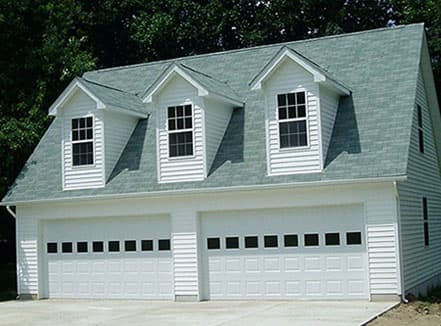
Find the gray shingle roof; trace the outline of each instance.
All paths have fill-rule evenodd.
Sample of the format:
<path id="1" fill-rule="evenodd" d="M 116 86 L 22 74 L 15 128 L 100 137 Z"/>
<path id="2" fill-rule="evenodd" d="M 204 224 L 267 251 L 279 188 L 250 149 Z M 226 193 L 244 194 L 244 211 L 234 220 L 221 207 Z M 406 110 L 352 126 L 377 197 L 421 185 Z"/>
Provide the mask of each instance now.
<path id="1" fill-rule="evenodd" d="M 235 109 L 207 179 L 203 181 L 165 184 L 157 184 L 156 164 L 155 111 L 146 119 L 140 120 L 105 188 L 84 190 L 61 191 L 61 125 L 58 117 L 54 120 L 3 201 L 10 202 L 159 191 L 273 184 L 395 176 L 405 176 L 421 46 L 424 30 L 422 23 L 343 35 L 209 54 L 88 72 L 83 75 L 85 79 L 140 96 L 165 70 L 174 61 L 209 76 L 215 76 L 217 81 L 224 83 L 246 103 L 244 108 Z M 289 175 L 268 177 L 266 169 L 265 125 L 263 94 L 249 90 L 249 82 L 284 45 L 302 54 L 352 90 L 351 96 L 344 98 L 340 103 L 323 173 Z"/>
<path id="2" fill-rule="evenodd" d="M 135 95 L 128 92 L 105 85 L 83 78 L 78 78 L 80 81 L 110 109 L 115 107 L 124 109 L 147 115 L 147 110 L 146 106 L 139 97 Z"/>

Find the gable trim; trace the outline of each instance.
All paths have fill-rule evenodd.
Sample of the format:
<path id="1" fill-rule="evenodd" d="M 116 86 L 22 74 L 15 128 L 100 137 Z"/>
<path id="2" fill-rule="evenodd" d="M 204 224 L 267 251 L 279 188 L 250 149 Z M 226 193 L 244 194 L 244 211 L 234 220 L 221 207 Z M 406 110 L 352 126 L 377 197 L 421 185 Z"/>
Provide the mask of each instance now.
<path id="1" fill-rule="evenodd" d="M 83 91 L 86 95 L 90 97 L 96 104 L 96 109 L 100 110 L 102 109 L 106 109 L 110 111 L 122 113 L 130 115 L 141 118 L 146 118 L 148 114 L 143 114 L 120 107 L 112 105 L 107 105 L 97 96 L 91 91 L 87 87 L 83 82 L 81 78 L 75 77 L 72 81 L 50 107 L 47 113 L 52 116 L 56 116 L 58 113 L 58 109 L 64 106 L 71 97 L 79 90 Z"/>
<path id="2" fill-rule="evenodd" d="M 266 65 L 253 79 L 250 83 L 251 90 L 260 90 L 264 81 L 269 78 L 276 69 L 282 64 L 285 59 L 290 59 L 312 74 L 314 82 L 319 83 L 324 83 L 341 95 L 350 95 L 350 90 L 342 84 L 331 78 L 320 68 L 305 57 L 293 50 L 286 47 L 283 47 Z"/>
<path id="3" fill-rule="evenodd" d="M 90 91 L 86 87 L 77 76 L 66 88 L 62 93 L 50 107 L 48 111 L 49 111 L 49 115 L 54 116 L 58 115 L 58 109 L 64 105 L 76 92 L 79 88 L 81 90 L 94 101 L 95 101 L 97 109 L 103 109 L 106 107 L 104 103 Z"/>
<path id="4" fill-rule="evenodd" d="M 235 106 L 243 106 L 242 102 L 236 100 L 218 93 L 210 91 L 200 83 L 193 78 L 186 72 L 182 68 L 179 64 L 173 63 L 165 70 L 147 91 L 144 96 L 143 101 L 145 103 L 153 103 L 153 96 L 165 88 L 169 80 L 173 78 L 178 75 L 192 85 L 198 92 L 198 96 L 205 97 L 209 97 L 217 99 Z"/>

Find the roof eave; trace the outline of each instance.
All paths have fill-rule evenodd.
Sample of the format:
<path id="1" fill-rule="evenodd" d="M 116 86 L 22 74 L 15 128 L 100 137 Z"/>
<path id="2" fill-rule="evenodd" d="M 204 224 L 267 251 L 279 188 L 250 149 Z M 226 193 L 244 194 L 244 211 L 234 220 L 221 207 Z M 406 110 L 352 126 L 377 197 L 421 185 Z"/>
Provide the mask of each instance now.
<path id="1" fill-rule="evenodd" d="M 97 195 L 77 197 L 67 197 L 38 200 L 6 201 L 0 202 L 0 206 L 14 206 L 22 204 L 35 204 L 57 202 L 65 202 L 75 200 L 81 201 L 96 200 L 133 198 L 170 196 L 199 194 L 210 193 L 217 193 L 237 191 L 252 191 L 277 189 L 314 187 L 338 185 L 365 184 L 371 184 L 389 182 L 400 182 L 405 181 L 408 179 L 407 175 L 397 175 L 393 176 L 375 177 L 334 180 L 326 180 L 299 182 L 295 182 L 275 184 L 268 184 L 221 187 L 201 188 L 179 189 L 144 192 Z"/>

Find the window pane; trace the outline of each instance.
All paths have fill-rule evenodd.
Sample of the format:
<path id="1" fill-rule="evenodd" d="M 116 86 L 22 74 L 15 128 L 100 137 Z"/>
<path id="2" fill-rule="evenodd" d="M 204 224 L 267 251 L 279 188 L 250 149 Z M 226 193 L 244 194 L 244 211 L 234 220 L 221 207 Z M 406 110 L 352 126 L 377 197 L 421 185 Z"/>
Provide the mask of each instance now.
<path id="1" fill-rule="evenodd" d="M 325 245 L 330 246 L 340 245 L 340 242 L 339 233 L 326 233 L 325 236 Z"/>
<path id="2" fill-rule="evenodd" d="M 168 129 L 171 130 L 175 130 L 176 128 L 176 123 L 175 119 L 169 119 L 168 122 Z"/>
<path id="3" fill-rule="evenodd" d="M 189 129 L 192 128 L 192 119 L 191 117 L 189 118 L 185 118 L 185 126 L 184 124 L 185 129 Z"/>
<path id="4" fill-rule="evenodd" d="M 86 139 L 86 131 L 84 129 L 80 129 L 79 132 L 79 140 L 83 140 Z"/>
<path id="5" fill-rule="evenodd" d="M 424 139 L 423 130 L 421 129 L 418 130 L 419 144 L 419 151 L 422 153 L 424 153 Z"/>
<path id="6" fill-rule="evenodd" d="M 70 242 L 63 242 L 62 245 L 62 252 L 65 253 L 72 253 L 72 243 Z"/>
<path id="7" fill-rule="evenodd" d="M 216 249 L 220 249 L 220 238 L 207 238 L 207 249 L 211 250 Z"/>
<path id="8" fill-rule="evenodd" d="M 77 252 L 80 253 L 87 253 L 88 251 L 88 243 L 86 242 L 77 242 Z"/>
<path id="9" fill-rule="evenodd" d="M 118 241 L 109 241 L 108 244 L 108 251 L 111 252 L 119 252 L 120 250 L 120 242 Z"/>
<path id="10" fill-rule="evenodd" d="M 92 244 L 93 253 L 94 252 L 103 252 L 104 250 L 104 246 L 103 241 L 94 241 Z"/>
<path id="11" fill-rule="evenodd" d="M 286 119 L 287 117 L 287 108 L 279 108 L 278 113 L 279 111 L 279 119 Z"/>
<path id="12" fill-rule="evenodd" d="M 297 118 L 296 106 L 295 108 L 295 106 L 291 106 L 289 107 L 288 108 L 288 118 L 293 119 L 293 118 Z"/>
<path id="13" fill-rule="evenodd" d="M 264 238 L 264 247 L 267 248 L 271 248 L 276 247 L 278 246 L 278 242 L 277 235 L 265 235 Z"/>
<path id="14" fill-rule="evenodd" d="M 296 104 L 295 99 L 295 93 L 289 93 L 288 95 L 287 93 L 288 101 L 288 105 L 291 106 Z"/>
<path id="15" fill-rule="evenodd" d="M 176 109 L 176 116 L 178 117 L 182 117 L 184 114 L 183 106 L 177 106 Z"/>
<path id="16" fill-rule="evenodd" d="M 132 252 L 136 251 L 136 240 L 126 240 L 125 243 L 125 251 L 128 252 Z"/>
<path id="17" fill-rule="evenodd" d="M 72 119 L 72 130 L 77 129 L 79 125 L 78 119 Z"/>
<path id="18" fill-rule="evenodd" d="M 47 243 L 47 253 L 57 253 L 57 243 Z"/>
<path id="19" fill-rule="evenodd" d="M 280 148 L 290 147 L 307 146 L 306 121 L 294 121 L 290 122 L 284 122 L 279 124 Z"/>
<path id="20" fill-rule="evenodd" d="M 184 129 L 184 120 L 181 118 L 177 120 L 177 129 Z"/>
<path id="21" fill-rule="evenodd" d="M 142 240 L 141 243 L 141 250 L 144 251 L 153 251 L 153 240 Z"/>
<path id="22" fill-rule="evenodd" d="M 87 126 L 88 128 L 92 128 L 93 124 L 93 122 L 92 117 L 87 117 Z"/>
<path id="23" fill-rule="evenodd" d="M 245 237 L 245 248 L 258 248 L 258 237 L 256 236 L 249 236 Z"/>
<path id="24" fill-rule="evenodd" d="M 158 240 L 158 249 L 161 251 L 166 251 L 170 250 L 170 240 L 168 239 L 162 239 Z"/>
<path id="25" fill-rule="evenodd" d="M 281 106 L 285 106 L 286 104 L 286 95 L 284 94 L 279 94 L 277 97 L 278 106 L 280 107 Z"/>
<path id="26" fill-rule="evenodd" d="M 306 103 L 305 98 L 305 92 L 298 92 L 297 94 L 296 92 L 297 101 L 297 105 L 305 104 Z"/>
<path id="27" fill-rule="evenodd" d="M 79 121 L 79 127 L 81 128 L 85 128 L 86 124 L 86 122 L 84 118 L 80 118 Z"/>
<path id="28" fill-rule="evenodd" d="M 185 115 L 187 116 L 191 116 L 192 114 L 192 106 L 190 105 L 186 105 L 185 108 Z"/>
<path id="29" fill-rule="evenodd" d="M 297 107 L 297 117 L 301 118 L 302 117 L 306 117 L 306 107 L 305 105 L 301 105 Z"/>
<path id="30" fill-rule="evenodd" d="M 318 246 L 319 244 L 319 235 L 317 234 L 305 234 L 304 236 L 304 240 L 305 246 Z"/>
<path id="31" fill-rule="evenodd" d="M 359 245 L 362 243 L 361 236 L 361 232 L 347 232 L 346 235 L 346 244 L 349 245 Z"/>
<path id="32" fill-rule="evenodd" d="M 87 132 L 87 139 L 93 139 L 93 129 L 88 129 Z"/>
<path id="33" fill-rule="evenodd" d="M 72 141 L 75 141 L 79 139 L 79 132 L 77 130 L 73 130 L 75 131 L 72 131 Z"/>
<path id="34" fill-rule="evenodd" d="M 226 249 L 238 249 L 239 247 L 239 238 L 237 237 L 227 237 L 226 240 Z"/>
<path id="35" fill-rule="evenodd" d="M 297 234 L 293 234 L 289 235 L 284 235 L 284 246 L 287 247 L 297 247 L 298 245 L 298 238 Z"/>

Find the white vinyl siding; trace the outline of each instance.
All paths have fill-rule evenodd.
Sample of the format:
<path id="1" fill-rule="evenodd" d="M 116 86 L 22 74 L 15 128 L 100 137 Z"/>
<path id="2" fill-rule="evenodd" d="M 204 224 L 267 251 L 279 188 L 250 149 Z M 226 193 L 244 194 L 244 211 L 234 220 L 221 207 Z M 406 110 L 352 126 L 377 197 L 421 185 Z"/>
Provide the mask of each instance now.
<path id="1" fill-rule="evenodd" d="M 175 297 L 180 296 L 192 296 L 196 299 L 199 298 L 199 282 L 198 245 L 197 241 L 198 227 L 198 220 L 197 215 L 193 212 L 176 212 L 171 214 L 172 220 L 172 240 L 173 262 L 174 284 Z"/>
<path id="2" fill-rule="evenodd" d="M 197 94 L 197 90 L 180 76 L 175 76 L 158 95 L 158 100 L 155 108 L 158 113 L 157 137 L 158 141 L 158 168 L 159 178 L 159 183 L 203 180 L 206 174 L 205 169 L 205 154 L 203 128 L 204 121 L 202 105 L 203 102 Z M 193 139 L 194 149 L 193 156 L 189 157 L 169 157 L 167 118 L 167 109 L 169 106 L 182 105 L 185 104 L 193 104 L 193 120 L 194 126 Z"/>
<path id="3" fill-rule="evenodd" d="M 287 59 L 284 63 L 273 72 L 273 74 L 264 85 L 266 113 L 267 144 L 268 152 L 268 175 L 281 175 L 285 174 L 319 172 L 322 166 L 320 151 L 320 141 L 318 97 L 319 93 L 318 85 L 313 80 L 312 75 L 291 60 Z M 280 149 L 279 130 L 279 125 L 277 117 L 277 94 L 295 92 L 298 91 L 306 91 L 307 113 L 308 146 L 305 148 L 286 148 Z"/>
<path id="4" fill-rule="evenodd" d="M 138 119 L 127 115 L 110 112 L 104 112 L 105 122 L 104 128 L 105 132 L 105 162 L 106 180 L 109 178 L 125 147 L 137 123 Z"/>
<path id="5" fill-rule="evenodd" d="M 325 161 L 334 126 L 335 118 L 337 113 L 339 101 L 339 96 L 333 92 L 322 86 L 320 86 L 320 104 L 321 124 L 322 136 L 323 160 Z"/>
<path id="6" fill-rule="evenodd" d="M 402 233 L 401 237 L 403 256 L 404 282 L 406 290 L 410 290 L 440 273 L 441 267 L 441 226 L 441 183 L 435 146 L 430 113 L 426 96 L 424 81 L 420 72 L 417 86 L 416 101 L 414 109 L 408 165 L 408 180 L 399 184 L 401 227 Z M 428 206 L 428 220 L 430 244 L 426 248 L 424 240 L 424 227 L 422 201 L 423 196 L 427 198 Z M 419 151 L 417 104 L 421 106 L 424 137 L 424 154 Z"/>
<path id="7" fill-rule="evenodd" d="M 39 274 L 38 269 L 38 220 L 29 216 L 28 218 L 16 218 L 16 240 L 17 266 L 18 294 L 33 295 L 38 295 L 39 290 L 38 283 Z M 17 214 L 21 213 L 18 209 Z"/>
<path id="8" fill-rule="evenodd" d="M 231 117 L 232 109 L 216 101 L 210 100 L 205 100 L 204 103 L 205 103 L 206 135 L 207 166 L 209 171 L 214 160 L 220 144 L 222 140 L 227 127 Z"/>
<path id="9" fill-rule="evenodd" d="M 104 127 L 103 118 L 103 114 L 101 110 L 96 110 L 96 103 L 82 91 L 77 91 L 65 106 L 63 110 L 62 118 L 64 122 L 63 125 L 63 146 L 62 151 L 63 171 L 63 189 L 67 190 L 93 188 L 103 187 L 105 183 L 104 168 L 104 150 L 103 133 Z M 93 116 L 94 120 L 94 164 L 85 166 L 72 166 L 72 138 L 71 127 L 73 118 L 85 117 L 86 116 Z"/>

